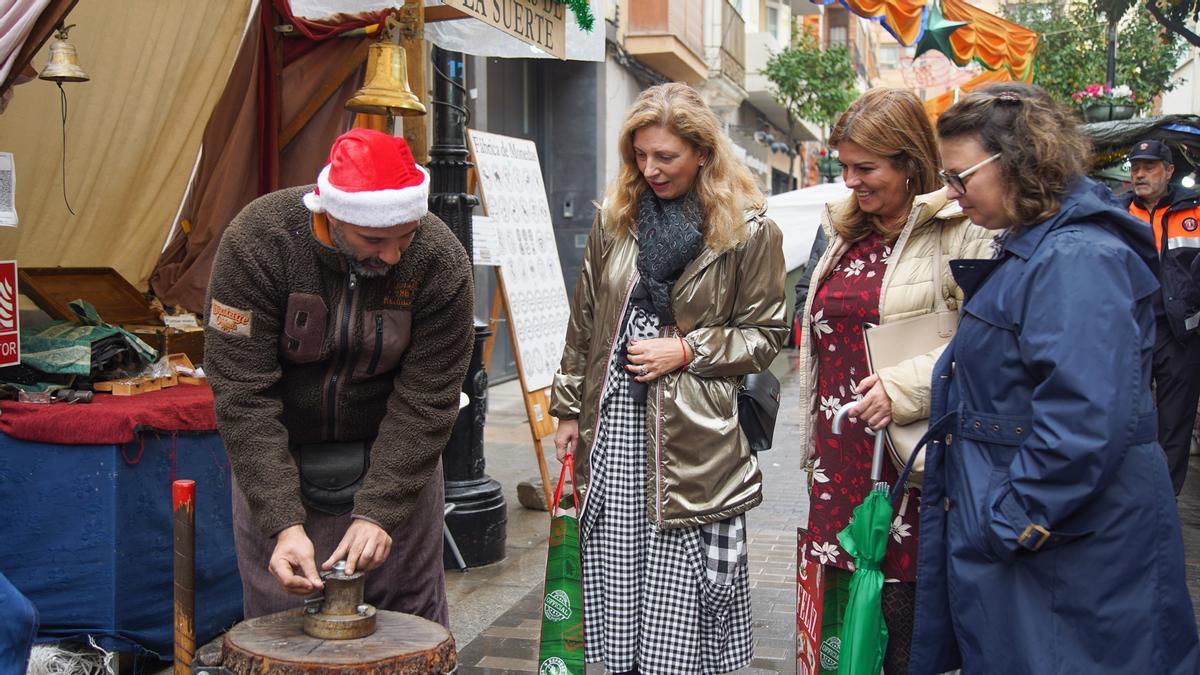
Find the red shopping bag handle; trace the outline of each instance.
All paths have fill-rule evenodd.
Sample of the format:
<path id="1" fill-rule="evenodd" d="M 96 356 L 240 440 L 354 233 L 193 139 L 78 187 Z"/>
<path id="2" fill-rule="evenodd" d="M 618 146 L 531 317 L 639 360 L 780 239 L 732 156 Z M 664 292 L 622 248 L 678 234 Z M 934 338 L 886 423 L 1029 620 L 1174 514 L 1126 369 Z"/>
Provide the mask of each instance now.
<path id="1" fill-rule="evenodd" d="M 566 477 L 569 473 L 573 476 L 573 453 L 567 453 L 563 461 L 563 465 L 554 495 L 554 503 L 551 508 L 551 512 L 552 518 L 556 516 L 560 503 Z M 577 512 L 579 507 L 578 496 L 573 487 L 572 496 Z"/>

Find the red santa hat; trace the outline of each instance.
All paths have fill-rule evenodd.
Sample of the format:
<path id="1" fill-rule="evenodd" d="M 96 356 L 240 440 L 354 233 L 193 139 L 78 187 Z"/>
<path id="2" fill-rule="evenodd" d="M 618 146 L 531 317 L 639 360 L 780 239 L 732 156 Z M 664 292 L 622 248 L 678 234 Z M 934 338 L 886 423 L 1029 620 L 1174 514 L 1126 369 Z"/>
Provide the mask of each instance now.
<path id="1" fill-rule="evenodd" d="M 339 136 L 332 145 L 328 163 L 319 173 L 316 190 L 303 196 L 304 205 L 314 213 L 328 213 L 339 221 L 361 227 L 389 227 L 418 220 L 428 212 L 429 177 L 427 171 L 416 163 L 404 139 L 369 129 L 354 129 Z"/>

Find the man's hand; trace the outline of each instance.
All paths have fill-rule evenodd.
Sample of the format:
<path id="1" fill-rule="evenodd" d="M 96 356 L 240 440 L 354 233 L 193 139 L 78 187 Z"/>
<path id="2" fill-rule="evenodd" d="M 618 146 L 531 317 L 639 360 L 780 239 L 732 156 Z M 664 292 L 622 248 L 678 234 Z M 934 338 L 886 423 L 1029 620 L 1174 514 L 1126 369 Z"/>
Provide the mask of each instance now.
<path id="1" fill-rule="evenodd" d="M 877 430 L 884 428 L 891 422 L 892 405 L 891 400 L 884 387 L 882 382 L 876 374 L 872 374 L 860 382 L 856 389 L 856 393 L 865 394 L 857 406 L 850 413 L 850 417 L 863 420 L 871 428 Z"/>
<path id="2" fill-rule="evenodd" d="M 392 538 L 380 527 L 371 521 L 360 518 L 356 518 L 347 530 L 338 546 L 329 559 L 322 564 L 322 569 L 329 570 L 339 560 L 346 560 L 345 574 L 350 575 L 356 570 L 369 571 L 382 565 L 388 558 L 392 545 Z"/>
<path id="3" fill-rule="evenodd" d="M 564 462 L 566 455 L 573 455 L 578 445 L 579 437 L 579 424 L 577 419 L 559 420 L 554 440 L 555 449 L 557 458 L 560 463 Z"/>
<path id="4" fill-rule="evenodd" d="M 316 568 L 314 547 L 302 525 L 293 525 L 279 532 L 276 537 L 276 544 L 269 563 L 269 570 L 285 590 L 293 594 L 306 595 L 324 587 Z"/>

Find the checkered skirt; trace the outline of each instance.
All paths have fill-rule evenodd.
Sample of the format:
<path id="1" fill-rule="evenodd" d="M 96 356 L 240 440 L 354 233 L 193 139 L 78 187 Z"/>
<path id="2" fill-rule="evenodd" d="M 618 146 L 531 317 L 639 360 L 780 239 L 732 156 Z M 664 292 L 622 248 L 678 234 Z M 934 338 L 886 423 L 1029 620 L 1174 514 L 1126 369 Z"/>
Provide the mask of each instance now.
<path id="1" fill-rule="evenodd" d="M 596 438 L 591 453 L 591 487 L 581 521 L 586 660 L 603 662 L 611 672 L 639 670 L 643 673 L 722 673 L 746 666 L 752 658 L 753 647 L 744 515 L 699 527 L 658 530 L 646 516 L 646 443 L 645 406 L 630 398 L 627 374 L 612 357 Z M 629 338 L 644 339 L 658 337 L 658 319 L 631 306 L 617 348 Z"/>

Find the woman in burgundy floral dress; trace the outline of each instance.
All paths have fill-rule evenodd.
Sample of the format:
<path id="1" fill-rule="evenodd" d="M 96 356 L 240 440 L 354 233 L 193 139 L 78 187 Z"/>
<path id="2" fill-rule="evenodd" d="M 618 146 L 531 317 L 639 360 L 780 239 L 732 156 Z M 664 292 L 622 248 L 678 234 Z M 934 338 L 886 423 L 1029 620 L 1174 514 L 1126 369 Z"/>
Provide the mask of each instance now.
<path id="1" fill-rule="evenodd" d="M 852 196 L 828 206 L 822 223 L 830 244 L 812 273 L 811 291 L 803 314 L 801 387 L 808 406 L 801 420 L 802 452 L 810 480 L 809 534 L 803 555 L 826 566 L 827 580 L 852 571 L 853 561 L 836 539 L 874 483 L 869 478 L 875 432 L 894 420 L 904 424 L 929 416 L 930 373 L 938 351 L 871 373 L 863 339 L 863 323 L 886 323 L 934 311 L 939 292 L 956 309 L 962 296 L 946 264 L 940 272 L 941 288 L 933 288 L 934 246 L 940 247 L 943 260 L 988 257 L 991 236 L 972 224 L 947 197 L 937 174 L 938 146 L 923 106 L 913 93 L 896 89 L 876 89 L 866 92 L 840 118 L 830 134 Z M 885 673 L 906 673 L 914 611 L 919 488 L 910 488 L 897 508 L 882 569 L 885 577 L 883 609 L 890 636 L 884 664 Z M 859 401 L 841 435 L 833 435 L 831 425 L 835 410 L 851 400 Z M 887 462 L 883 478 L 891 484 L 899 477 L 895 466 Z"/>

